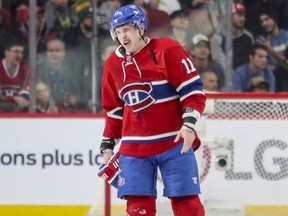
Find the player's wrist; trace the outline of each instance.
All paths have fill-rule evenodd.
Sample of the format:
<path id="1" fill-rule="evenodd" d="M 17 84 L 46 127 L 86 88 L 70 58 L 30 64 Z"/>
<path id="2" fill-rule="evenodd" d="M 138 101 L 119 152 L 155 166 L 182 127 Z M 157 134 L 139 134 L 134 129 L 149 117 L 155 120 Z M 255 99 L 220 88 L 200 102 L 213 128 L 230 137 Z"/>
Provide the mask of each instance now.
<path id="1" fill-rule="evenodd" d="M 102 154 L 110 152 L 108 151 L 113 152 L 113 150 L 116 144 L 115 145 L 115 141 L 114 138 L 103 138 L 100 146 L 100 153 Z"/>
<path id="2" fill-rule="evenodd" d="M 108 153 L 113 153 L 113 150 L 111 149 L 105 149 L 104 150 L 103 149 L 101 153 L 103 154 Z"/>
<path id="3" fill-rule="evenodd" d="M 192 133 L 196 133 L 195 129 L 188 126 L 184 124 L 183 124 L 181 128 L 181 130 L 186 130 Z"/>
<path id="4" fill-rule="evenodd" d="M 183 125 L 181 129 L 185 129 L 190 131 L 194 133 L 196 132 L 195 127 L 196 129 L 196 124 L 200 118 L 200 113 L 196 110 L 192 108 L 188 107 L 183 110 L 182 118 L 183 120 Z"/>

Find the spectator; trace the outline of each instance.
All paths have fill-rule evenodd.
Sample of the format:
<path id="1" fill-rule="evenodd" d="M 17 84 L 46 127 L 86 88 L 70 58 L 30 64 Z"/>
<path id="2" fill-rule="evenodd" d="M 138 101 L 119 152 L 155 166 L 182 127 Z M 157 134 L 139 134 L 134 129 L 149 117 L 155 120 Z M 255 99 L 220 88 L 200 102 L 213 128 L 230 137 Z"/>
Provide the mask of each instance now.
<path id="1" fill-rule="evenodd" d="M 112 14 L 115 10 L 121 6 L 122 2 L 122 0 L 105 1 L 101 0 L 103 1 L 97 1 L 97 9 L 96 20 L 97 24 L 98 36 L 101 40 L 110 37 L 110 25 L 109 21 Z M 78 23 L 83 21 L 83 19 L 88 18 L 88 14 L 92 19 L 92 0 L 76 0 L 75 3 L 74 7 L 78 18 Z"/>
<path id="2" fill-rule="evenodd" d="M 71 28 L 64 34 L 63 39 L 65 42 L 67 49 L 68 55 L 73 59 L 79 64 L 79 74 L 81 78 L 80 85 L 82 90 L 80 96 L 85 104 L 91 104 L 92 92 L 92 71 L 91 40 L 93 35 L 92 26 L 92 10 L 91 1 L 87 0 L 83 0 L 78 2 L 75 7 L 79 22 L 77 26 Z M 101 9 L 101 14 L 97 14 L 98 18 L 98 22 L 100 22 L 104 15 L 110 17 L 115 9 L 121 5 L 119 1 L 109 1 L 101 3 L 102 4 L 98 7 L 102 8 L 107 8 L 103 11 Z M 103 19 L 103 21 L 105 20 L 106 24 L 102 23 L 103 24 L 101 32 L 106 30 L 107 32 L 103 34 L 98 32 L 99 37 L 98 39 L 99 43 L 99 47 L 102 47 L 103 41 L 105 41 L 104 37 L 106 33 L 107 35 L 108 30 L 104 28 L 107 23 L 110 29 L 110 25 L 107 20 Z M 96 86 L 101 86 L 101 74 L 97 72 L 96 76 L 99 76 L 97 80 Z M 99 54 L 100 52 L 104 49 L 99 49 Z M 100 106 L 95 109 L 100 110 Z M 110 31 L 109 33 L 109 39 L 110 37 Z"/>
<path id="3" fill-rule="evenodd" d="M 245 20 L 245 10 L 244 6 L 240 3 L 233 3 L 232 12 L 232 32 L 231 32 L 233 39 L 232 43 L 233 49 L 232 66 L 234 70 L 239 66 L 249 61 L 249 51 L 251 47 L 254 43 L 254 38 L 252 34 L 244 28 Z M 211 55 L 213 60 L 218 63 L 222 65 L 223 68 L 225 68 L 226 63 L 226 57 L 225 42 L 226 38 L 227 30 L 222 28 L 217 31 L 211 38 Z"/>
<path id="4" fill-rule="evenodd" d="M 268 59 L 268 66 L 270 70 L 274 70 L 277 67 L 281 65 L 286 58 L 285 55 L 285 51 L 288 46 L 288 32 L 287 30 L 279 29 L 279 27 L 276 21 L 277 19 L 277 11 L 276 11 L 271 8 L 271 9 L 264 10 L 260 12 L 260 19 L 261 25 L 265 33 L 257 37 L 257 42 L 266 46 L 268 50 L 269 54 Z"/>
<path id="5" fill-rule="evenodd" d="M 11 24 L 11 15 L 9 11 L 5 8 L 3 8 L 2 4 L 2 0 L 0 0 L 0 58 L 2 59 L 4 56 L 4 45 L 6 41 L 6 38 L 10 37 L 9 36 L 9 31 L 12 25 Z"/>
<path id="6" fill-rule="evenodd" d="M 210 4 L 214 1 L 212 0 L 177 0 L 180 2 L 181 6 L 181 8 L 186 9 L 195 9 L 195 8 L 197 9 L 204 8 L 206 4 Z"/>
<path id="7" fill-rule="evenodd" d="M 66 45 L 67 49 L 73 49 L 73 53 L 74 52 L 79 54 L 79 57 L 83 55 L 88 55 L 89 53 L 89 59 L 90 57 L 90 52 L 86 51 L 89 50 L 91 46 L 91 41 L 93 33 L 92 30 L 92 9 L 91 2 L 89 1 L 82 1 L 81 4 L 77 4 L 75 8 L 77 13 L 78 19 L 79 21 L 77 26 L 69 28 L 66 32 L 63 37 L 63 39 Z M 76 52 L 75 51 L 76 48 Z"/>
<path id="8" fill-rule="evenodd" d="M 13 37 L 15 32 L 13 31 L 14 29 L 13 22 L 14 20 L 12 19 L 13 15 L 10 9 L 11 9 L 11 5 L 12 6 L 9 1 L 5 0 L 0 0 L 0 59 L 4 58 L 4 56 L 5 44 L 9 43 L 10 40 L 16 37 Z"/>
<path id="9" fill-rule="evenodd" d="M 81 76 L 79 73 L 78 62 L 75 62 L 74 59 L 67 58 L 65 46 L 64 42 L 60 39 L 53 39 L 49 41 L 48 40 L 47 45 L 46 56 L 40 59 L 37 69 L 37 80 L 43 82 L 47 84 L 51 92 L 51 96 L 53 100 L 60 102 L 63 106 L 65 112 L 87 111 L 87 104 L 83 103 L 80 95 L 82 90 L 81 85 Z"/>
<path id="10" fill-rule="evenodd" d="M 104 38 L 110 37 L 110 19 L 114 11 L 121 6 L 122 2 L 121 0 L 114 0 L 112 1 L 98 1 L 99 3 L 97 12 L 98 36 L 102 38 L 100 39 L 106 39 Z"/>
<path id="11" fill-rule="evenodd" d="M 78 21 L 76 14 L 74 10 L 75 9 L 70 6 L 69 5 L 69 1 L 67 0 L 52 0 L 48 1 L 45 7 L 45 22 L 47 23 L 47 27 L 48 31 L 52 31 L 51 30 L 59 32 L 60 36 L 61 37 L 62 37 L 66 30 L 77 25 Z"/>
<path id="12" fill-rule="evenodd" d="M 62 111 L 62 106 L 58 103 L 52 100 L 50 96 L 50 91 L 48 87 L 45 83 L 41 82 L 38 82 L 36 85 L 35 89 L 36 93 L 36 112 L 39 113 L 61 113 Z"/>
<path id="13" fill-rule="evenodd" d="M 158 9 L 160 0 L 150 0 L 147 2 L 143 1 L 134 1 L 136 5 L 140 6 L 143 9 L 147 16 L 149 21 L 149 30 L 148 37 L 153 38 L 168 37 L 169 31 L 171 27 L 169 17 L 167 13 Z M 157 19 L 154 18 L 157 17 Z"/>
<path id="14" fill-rule="evenodd" d="M 201 79 L 203 83 L 203 91 L 207 93 L 208 92 L 219 92 L 218 87 L 218 79 L 216 73 L 210 70 L 206 70 L 200 74 Z"/>
<path id="15" fill-rule="evenodd" d="M 80 96 L 85 104 L 89 104 L 91 97 L 91 88 L 92 88 L 91 84 L 92 70 L 91 41 L 93 35 L 92 26 L 92 7 L 90 1 L 82 1 L 81 4 L 76 4 L 76 7 L 75 7 L 79 21 L 78 25 L 67 30 L 63 37 L 66 46 L 67 54 L 69 58 L 74 60 L 75 64 L 77 61 L 77 68 L 79 69 L 78 73 L 81 78 L 79 81 L 82 90 Z"/>
<path id="16" fill-rule="evenodd" d="M 11 15 L 10 11 L 3 7 L 2 4 L 2 0 L 0 0 L 0 28 L 8 29 L 12 27 L 12 22 Z"/>
<path id="17" fill-rule="evenodd" d="M 222 90 L 225 84 L 225 77 L 223 69 L 221 65 L 215 62 L 210 59 L 210 50 L 208 37 L 202 34 L 196 34 L 192 39 L 192 44 L 190 53 L 193 59 L 194 64 L 197 69 L 198 73 L 200 74 L 207 70 L 212 71 L 217 75 L 218 85 L 217 84 L 218 90 L 217 88 L 218 91 Z"/>
<path id="18" fill-rule="evenodd" d="M 267 61 L 268 51 L 266 47 L 260 44 L 255 44 L 252 48 L 251 52 L 249 56 L 249 63 L 241 65 L 241 66 L 236 69 L 233 78 L 233 85 L 234 91 L 239 92 L 246 92 L 248 91 L 249 83 L 253 77 L 262 77 L 268 83 L 269 87 L 269 92 L 275 92 L 275 79 L 273 73 L 267 67 Z"/>
<path id="19" fill-rule="evenodd" d="M 159 1 L 159 5 L 158 9 L 165 12 L 169 15 L 175 11 L 180 10 L 181 8 L 179 1 L 175 1 L 159 0 L 161 1 L 157 0 L 156 1 Z M 150 2 L 154 2 L 155 0 L 150 0 Z"/>
<path id="20" fill-rule="evenodd" d="M 264 78 L 260 77 L 253 77 L 250 81 L 248 85 L 248 92 L 259 93 L 268 93 L 269 91 L 269 85 L 268 83 Z"/>
<path id="21" fill-rule="evenodd" d="M 102 82 L 102 73 L 104 65 L 105 62 L 112 53 L 115 52 L 115 51 L 119 45 L 119 44 L 114 41 L 111 39 L 107 39 L 103 41 L 102 42 L 100 48 L 101 52 L 98 66 L 99 65 L 97 73 L 99 78 L 97 79 L 101 82 L 96 86 L 98 89 L 98 93 L 100 93 L 101 94 L 97 95 L 97 100 L 98 98 L 100 102 L 102 100 L 101 93 L 101 89 L 102 85 L 101 80 Z M 100 113 L 101 112 L 103 111 L 102 106 L 101 107 L 97 107 L 97 109 Z"/>
<path id="22" fill-rule="evenodd" d="M 5 56 L 2 60 L 0 64 L 0 112 L 22 112 L 27 110 L 29 104 L 28 97 L 28 81 L 29 71 L 28 66 L 23 60 L 24 48 L 23 44 L 17 41 L 11 41 L 5 45 L 5 49 L 4 56 Z"/>
<path id="23" fill-rule="evenodd" d="M 36 40 L 35 44 L 37 44 L 37 50 L 38 52 L 42 52 L 45 50 L 45 46 L 47 41 L 56 37 L 57 37 L 58 33 L 59 32 L 53 31 L 48 32 L 47 30 L 47 26 L 44 19 L 44 9 L 40 7 L 36 6 Z M 28 47 L 29 35 L 29 28 L 30 10 L 28 6 L 22 5 L 21 7 L 17 9 L 16 22 L 16 23 L 18 27 L 18 37 L 25 42 L 26 47 Z M 27 55 L 24 55 L 28 57 L 28 49 L 27 51 Z"/>
<path id="24" fill-rule="evenodd" d="M 189 31 L 189 14 L 187 10 L 177 10 L 179 11 L 175 11 L 169 16 L 170 18 L 171 30 L 168 36 L 176 40 L 182 45 L 186 52 L 187 51 L 188 52 L 191 45 L 191 41 L 192 35 Z"/>
<path id="25" fill-rule="evenodd" d="M 189 12 L 189 29 L 191 29 L 192 34 L 204 33 L 206 35 L 210 37 L 216 30 L 219 26 L 221 26 L 224 20 L 226 13 L 225 5 L 226 1 L 218 0 L 178 0 L 181 2 L 182 8 L 183 9 L 187 9 Z"/>
<path id="26" fill-rule="evenodd" d="M 10 1 L 12 0 L 2 0 L 0 1 L 1 3 L 1 7 L 6 9 L 7 10 L 8 10 L 11 15 L 12 20 L 11 20 L 13 24 L 14 19 L 13 21 L 13 19 L 15 12 L 15 10 L 17 6 L 19 0 L 15 1 L 17 0 L 13 1 L 14 0 Z"/>
<path id="27" fill-rule="evenodd" d="M 246 28 L 251 32 L 252 32 L 255 37 L 255 38 L 262 33 L 262 27 L 259 21 L 259 16 L 262 10 L 272 10 L 277 11 L 277 19 L 276 21 L 281 29 L 288 29 L 288 21 L 287 23 L 288 17 L 288 1 L 286 0 L 259 0 L 255 1 L 247 0 L 243 0 L 243 4 L 245 5 L 246 11 L 246 20 L 247 18 Z"/>

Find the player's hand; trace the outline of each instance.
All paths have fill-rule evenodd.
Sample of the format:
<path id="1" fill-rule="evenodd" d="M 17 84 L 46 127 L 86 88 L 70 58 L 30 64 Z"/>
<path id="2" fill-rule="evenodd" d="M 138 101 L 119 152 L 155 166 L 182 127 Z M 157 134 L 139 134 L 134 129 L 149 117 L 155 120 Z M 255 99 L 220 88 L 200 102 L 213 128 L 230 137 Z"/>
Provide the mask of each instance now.
<path id="1" fill-rule="evenodd" d="M 107 164 L 109 160 L 114 154 L 112 150 L 110 151 L 106 151 L 109 149 L 103 151 L 103 163 L 106 164 Z"/>
<path id="2" fill-rule="evenodd" d="M 183 146 L 181 150 L 181 153 L 186 153 L 192 145 L 195 139 L 195 135 L 194 132 L 189 129 L 183 128 L 181 128 L 176 137 L 174 141 L 174 142 L 178 142 L 180 140 L 181 136 L 184 140 Z"/>

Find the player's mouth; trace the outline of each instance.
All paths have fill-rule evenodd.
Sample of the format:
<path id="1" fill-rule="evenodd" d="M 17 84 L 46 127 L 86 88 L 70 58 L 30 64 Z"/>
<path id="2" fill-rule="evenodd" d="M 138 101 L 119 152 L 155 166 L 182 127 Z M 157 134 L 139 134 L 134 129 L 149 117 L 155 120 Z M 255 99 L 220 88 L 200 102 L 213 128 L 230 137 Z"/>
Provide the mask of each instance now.
<path id="1" fill-rule="evenodd" d="M 130 40 L 126 40 L 128 41 L 124 41 L 123 44 L 125 46 L 127 46 L 130 42 Z"/>

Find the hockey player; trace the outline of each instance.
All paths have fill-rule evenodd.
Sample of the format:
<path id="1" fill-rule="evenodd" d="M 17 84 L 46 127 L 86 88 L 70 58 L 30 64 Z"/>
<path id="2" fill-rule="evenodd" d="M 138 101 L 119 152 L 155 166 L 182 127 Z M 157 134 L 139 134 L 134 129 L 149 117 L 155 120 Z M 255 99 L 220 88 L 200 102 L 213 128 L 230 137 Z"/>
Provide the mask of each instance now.
<path id="1" fill-rule="evenodd" d="M 120 45 L 115 52 L 106 61 L 103 68 L 102 91 L 102 104 L 107 116 L 102 142 L 100 148 L 105 164 L 112 157 L 116 139 L 121 138 L 118 184 L 118 197 L 127 199 L 126 213 L 130 216 L 156 216 L 156 192 L 157 168 L 159 167 L 164 183 L 164 196 L 170 198 L 174 215 L 181 216 L 204 216 L 204 209 L 198 196 L 200 192 L 197 163 L 193 152 L 199 147 L 200 142 L 194 128 L 204 109 L 206 98 L 202 90 L 203 85 L 190 57 L 183 49 L 179 43 L 172 39 L 166 38 L 150 40 L 145 34 L 147 30 L 147 18 L 140 7 L 130 4 L 117 9 L 112 16 L 111 25 L 111 35 L 113 39 L 118 41 Z"/>

